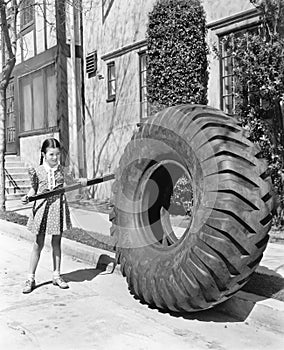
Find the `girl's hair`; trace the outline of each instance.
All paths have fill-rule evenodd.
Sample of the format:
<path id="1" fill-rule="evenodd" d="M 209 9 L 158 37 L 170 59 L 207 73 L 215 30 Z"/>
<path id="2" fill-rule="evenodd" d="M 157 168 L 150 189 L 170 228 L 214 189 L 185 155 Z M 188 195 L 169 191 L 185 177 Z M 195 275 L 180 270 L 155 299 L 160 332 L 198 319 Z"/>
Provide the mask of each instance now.
<path id="1" fill-rule="evenodd" d="M 43 154 L 46 154 L 48 148 L 61 148 L 60 144 L 58 140 L 54 138 L 47 138 L 43 143 L 41 148 L 41 152 L 40 165 L 44 164 L 43 163 L 43 160 L 44 158 Z"/>

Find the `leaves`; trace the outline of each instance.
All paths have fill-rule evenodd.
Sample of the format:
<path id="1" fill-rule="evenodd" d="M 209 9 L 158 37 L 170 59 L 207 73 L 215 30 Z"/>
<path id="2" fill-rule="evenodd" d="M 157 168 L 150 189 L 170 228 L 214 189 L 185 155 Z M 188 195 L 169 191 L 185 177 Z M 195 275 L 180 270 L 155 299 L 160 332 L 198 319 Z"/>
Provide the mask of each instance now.
<path id="1" fill-rule="evenodd" d="M 207 65 L 207 56 L 208 50 L 205 39 L 206 33 L 204 10 L 198 0 L 158 0 L 149 16 L 149 21 L 147 31 L 148 50 L 147 71 L 147 80 L 148 100 L 152 106 L 154 112 L 164 107 L 184 103 L 196 103 L 207 104 L 207 84 L 208 78 Z"/>
<path id="2" fill-rule="evenodd" d="M 271 173 L 272 180 L 279 200 L 280 205 L 284 208 L 284 174 L 283 170 L 284 154 L 284 120 L 283 111 L 280 104 L 284 102 L 284 42 L 283 38 L 279 33 L 284 23 L 284 0 L 252 0 L 250 1 L 262 11 L 262 23 L 259 28 L 251 31 L 243 32 L 227 35 L 221 43 L 220 47 L 226 50 L 226 55 L 231 56 L 231 67 L 233 71 L 234 79 L 235 114 L 239 117 L 240 121 L 245 129 L 248 130 L 249 138 L 255 143 L 259 144 L 263 156 L 267 159 Z M 219 59 L 222 53 L 220 49 L 215 47 L 214 50 Z"/>

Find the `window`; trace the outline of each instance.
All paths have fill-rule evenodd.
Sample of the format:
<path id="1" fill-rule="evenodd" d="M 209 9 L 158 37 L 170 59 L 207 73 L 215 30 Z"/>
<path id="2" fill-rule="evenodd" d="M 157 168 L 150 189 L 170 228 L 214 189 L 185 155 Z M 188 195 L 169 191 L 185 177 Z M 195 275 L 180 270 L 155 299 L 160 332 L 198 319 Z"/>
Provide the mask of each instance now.
<path id="1" fill-rule="evenodd" d="M 147 56 L 145 52 L 139 54 L 139 76 L 140 104 L 140 118 L 143 119 L 147 118 L 148 114 L 147 92 L 146 77 L 147 72 L 146 65 L 146 60 Z"/>
<path id="2" fill-rule="evenodd" d="M 53 64 L 21 78 L 19 83 L 20 93 L 21 128 L 22 132 L 45 129 L 52 127 L 57 126 L 56 107 L 56 83 L 55 66 Z"/>
<path id="3" fill-rule="evenodd" d="M 21 30 L 23 30 L 30 26 L 34 23 L 34 0 L 22 0 L 20 12 L 20 18 Z"/>
<path id="4" fill-rule="evenodd" d="M 234 76 L 233 71 L 234 65 L 234 61 L 233 57 L 229 54 L 229 47 L 233 47 L 234 43 L 234 38 L 238 37 L 249 31 L 251 33 L 256 32 L 258 27 L 256 26 L 249 28 L 245 29 L 235 32 L 233 36 L 228 35 L 220 36 L 219 41 L 220 39 L 221 59 L 220 57 L 221 63 L 220 61 L 221 71 L 221 109 L 226 113 L 232 115 L 235 113 L 235 102 L 236 104 L 235 98 L 236 84 L 238 84 Z"/>
<path id="5" fill-rule="evenodd" d="M 11 143 L 15 142 L 16 132 L 16 125 L 14 109 L 14 83 L 12 79 L 7 87 L 6 94 L 7 113 L 6 130 L 6 141 L 7 143 Z"/>
<path id="6" fill-rule="evenodd" d="M 107 66 L 107 75 L 108 79 L 107 81 L 108 95 L 107 102 L 110 102 L 115 100 L 116 91 L 116 87 L 115 68 L 115 64 L 114 62 L 110 62 Z"/>

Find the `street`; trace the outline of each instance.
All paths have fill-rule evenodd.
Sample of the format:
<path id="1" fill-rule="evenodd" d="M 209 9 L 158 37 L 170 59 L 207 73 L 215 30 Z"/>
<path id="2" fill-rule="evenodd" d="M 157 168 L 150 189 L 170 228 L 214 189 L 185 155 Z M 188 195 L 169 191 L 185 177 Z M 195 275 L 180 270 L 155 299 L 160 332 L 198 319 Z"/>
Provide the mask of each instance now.
<path id="1" fill-rule="evenodd" d="M 142 304 L 129 293 L 125 279 L 117 272 L 112 273 L 102 272 L 87 264 L 65 255 L 63 258 L 62 275 L 69 283 L 70 289 L 62 290 L 51 284 L 51 252 L 46 249 L 43 250 L 36 277 L 38 287 L 29 295 L 22 294 L 22 288 L 26 277 L 31 247 L 31 242 L 0 234 L 1 250 L 0 262 L 1 266 L 0 337 L 0 349 L 11 350 L 18 349 L 25 350 L 40 349 L 65 350 L 122 349 L 168 349 L 182 350 L 189 349 L 243 349 L 271 349 L 275 350 L 284 348 L 284 335 L 269 328 L 269 323 L 261 325 L 249 320 L 237 320 L 213 310 L 179 316 L 163 313 Z"/>

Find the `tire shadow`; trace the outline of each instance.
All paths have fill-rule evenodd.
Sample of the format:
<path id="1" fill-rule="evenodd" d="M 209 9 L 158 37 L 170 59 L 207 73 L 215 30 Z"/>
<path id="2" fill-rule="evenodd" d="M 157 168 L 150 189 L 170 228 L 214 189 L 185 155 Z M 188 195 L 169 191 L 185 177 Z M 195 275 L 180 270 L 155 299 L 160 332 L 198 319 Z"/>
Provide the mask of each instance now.
<path id="1" fill-rule="evenodd" d="M 173 317 L 178 318 L 182 318 L 186 320 L 195 320 L 204 322 L 235 323 L 240 323 L 245 321 L 252 311 L 255 305 L 255 303 L 251 301 L 244 300 L 238 297 L 234 296 L 227 300 L 215 306 L 208 309 L 194 312 L 175 312 L 170 310 L 157 308 L 155 305 L 150 305 L 145 302 L 141 300 L 136 296 L 131 293 L 136 300 L 150 309 L 155 310 L 162 314 L 167 314 Z"/>
<path id="2" fill-rule="evenodd" d="M 190 320 L 196 320 L 206 322 L 244 322 L 249 317 L 257 303 L 271 298 L 283 300 L 284 296 L 284 279 L 281 274 L 278 274 L 277 272 L 264 267 L 262 273 L 256 272 L 253 273 L 250 279 L 244 287 L 229 299 L 209 309 L 195 312 L 174 312 L 170 310 L 160 309 L 153 305 L 149 305 L 140 299 L 130 291 L 130 292 L 136 300 L 139 300 L 141 304 L 146 305 L 151 309 L 157 310 L 161 313 L 170 315 L 177 318 L 183 317 L 182 318 Z M 264 273 L 266 270 L 267 274 Z"/>
<path id="3" fill-rule="evenodd" d="M 101 270 L 97 268 L 84 268 L 86 269 L 81 269 L 77 270 L 67 273 L 61 275 L 66 282 L 77 282 L 90 281 L 94 279 L 95 277 L 101 273 Z"/>
<path id="4" fill-rule="evenodd" d="M 243 303 L 238 304 L 238 301 L 234 301 L 232 306 L 232 301 L 228 300 L 209 309 L 189 313 L 187 312 L 178 312 L 159 310 L 159 312 L 163 313 L 167 313 L 173 317 L 178 318 L 182 318 L 186 320 L 195 320 L 205 322 L 228 323 L 241 323 L 245 321 L 253 309 L 254 304 L 247 305 L 244 307 Z M 237 308 L 241 308 L 241 312 L 236 312 Z"/>
<path id="5" fill-rule="evenodd" d="M 99 258 L 97 264 L 95 268 L 89 268 L 81 269 L 67 273 L 61 275 L 66 282 L 77 282 L 90 281 L 100 274 L 111 274 L 113 273 L 116 266 L 116 260 L 113 258 L 105 254 L 102 254 Z"/>
<path id="6" fill-rule="evenodd" d="M 284 279 L 281 274 L 278 274 L 277 271 L 272 270 L 265 267 L 260 266 L 259 270 L 262 272 L 257 272 L 257 271 L 253 273 L 250 279 L 246 284 L 241 290 L 249 293 L 253 293 L 261 296 L 265 298 L 273 298 L 277 295 L 279 295 L 280 300 L 284 300 Z"/>

